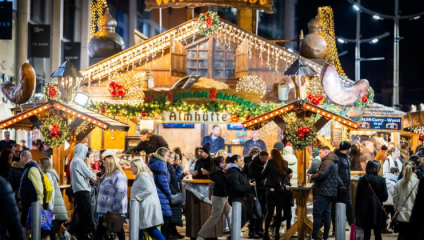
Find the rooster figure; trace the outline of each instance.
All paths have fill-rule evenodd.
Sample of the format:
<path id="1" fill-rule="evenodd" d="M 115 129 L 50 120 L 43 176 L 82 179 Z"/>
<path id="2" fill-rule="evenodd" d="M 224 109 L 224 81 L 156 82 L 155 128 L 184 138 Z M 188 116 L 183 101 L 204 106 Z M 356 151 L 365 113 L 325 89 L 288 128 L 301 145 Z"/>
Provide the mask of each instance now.
<path id="1" fill-rule="evenodd" d="M 1 90 L 5 98 L 16 104 L 23 104 L 29 101 L 32 97 L 34 93 L 36 84 L 36 75 L 34 70 L 32 66 L 28 63 L 24 63 L 21 67 L 20 72 L 20 81 L 17 87 L 14 83 L 6 81 L 1 84 Z"/>

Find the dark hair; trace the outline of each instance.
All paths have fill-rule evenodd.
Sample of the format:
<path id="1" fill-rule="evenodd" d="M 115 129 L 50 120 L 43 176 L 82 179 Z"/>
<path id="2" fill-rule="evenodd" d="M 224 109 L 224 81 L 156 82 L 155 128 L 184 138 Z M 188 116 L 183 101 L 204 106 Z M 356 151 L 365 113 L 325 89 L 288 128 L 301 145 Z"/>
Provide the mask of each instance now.
<path id="1" fill-rule="evenodd" d="M 224 157 L 220 156 L 216 157 L 215 156 L 212 160 L 211 165 L 211 172 L 215 171 L 216 168 L 220 166 L 220 164 L 224 162 Z"/>
<path id="2" fill-rule="evenodd" d="M 101 149 L 99 152 L 99 156 L 103 156 L 101 155 L 107 150 L 105 149 Z"/>
<path id="3" fill-rule="evenodd" d="M 388 149 L 388 147 L 386 145 L 382 145 L 380 149 L 380 150 L 387 151 Z"/>
<path id="4" fill-rule="evenodd" d="M 261 151 L 259 154 L 260 157 L 269 156 L 269 153 L 265 151 Z"/>
<path id="5" fill-rule="evenodd" d="M 21 140 L 19 141 L 25 143 L 27 142 L 23 139 Z"/>
<path id="6" fill-rule="evenodd" d="M 199 159 L 199 155 L 198 151 L 200 148 L 201 147 L 196 147 L 195 150 L 195 158 L 198 159 Z"/>
<path id="7" fill-rule="evenodd" d="M 254 147 L 250 149 L 248 154 L 249 156 L 253 156 L 259 153 L 260 153 L 261 149 L 260 151 L 260 148 L 256 147 Z"/>
<path id="8" fill-rule="evenodd" d="M 397 151 L 395 150 L 399 150 L 395 147 L 394 147 L 390 149 L 389 149 L 387 153 L 389 155 L 391 155 L 393 153 Z"/>
<path id="9" fill-rule="evenodd" d="M 389 172 L 393 174 L 398 173 L 399 173 L 399 168 L 395 167 L 390 167 L 389 170 Z"/>
<path id="10" fill-rule="evenodd" d="M 277 167 L 277 173 L 280 175 L 287 174 L 288 166 L 288 162 L 285 160 L 284 160 L 282 155 L 281 154 L 280 150 L 276 148 L 275 148 L 271 150 L 271 160 L 272 158 L 275 162 Z"/>
<path id="11" fill-rule="evenodd" d="M 408 142 L 403 142 L 400 144 L 400 148 L 402 149 L 406 149 L 408 146 L 409 145 Z"/>
<path id="12" fill-rule="evenodd" d="M 374 160 L 369 160 L 366 166 L 366 174 L 378 175 L 381 165 L 378 161 Z"/>
<path id="13" fill-rule="evenodd" d="M 232 163 L 233 163 L 239 160 L 240 158 L 241 160 L 241 156 L 237 155 L 234 155 L 230 157 L 229 162 Z"/>
<path id="14" fill-rule="evenodd" d="M 36 140 L 33 140 L 32 142 L 32 146 L 40 146 L 38 144 L 40 143 Z"/>
<path id="15" fill-rule="evenodd" d="M 319 149 L 322 150 L 326 150 L 331 151 L 331 149 L 327 146 L 323 146 Z"/>
<path id="16" fill-rule="evenodd" d="M 230 157 L 228 155 L 225 159 L 225 163 L 229 164 L 230 162 Z"/>
<path id="17" fill-rule="evenodd" d="M 6 170 L 7 168 L 7 172 L 9 172 L 10 166 L 8 160 L 9 162 L 9 155 L 12 153 L 11 150 L 7 149 L 3 149 L 0 154 L 0 169 L 2 169 L 2 174 L 5 168 Z M 7 178 L 9 176 L 2 176 Z"/>
<path id="18" fill-rule="evenodd" d="M 179 147 L 177 147 L 173 149 L 173 152 L 177 155 L 179 156 L 180 161 L 182 161 L 183 157 L 181 150 L 181 148 Z"/>

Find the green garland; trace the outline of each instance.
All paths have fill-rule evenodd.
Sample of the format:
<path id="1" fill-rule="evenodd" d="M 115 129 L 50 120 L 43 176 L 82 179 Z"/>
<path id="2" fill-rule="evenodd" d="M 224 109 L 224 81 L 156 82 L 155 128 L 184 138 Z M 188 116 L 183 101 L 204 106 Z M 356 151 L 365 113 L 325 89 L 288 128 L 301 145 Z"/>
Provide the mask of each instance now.
<path id="1" fill-rule="evenodd" d="M 47 117 L 43 122 L 43 123 L 40 128 L 41 133 L 45 142 L 49 145 L 58 147 L 70 138 L 69 128 L 66 121 L 56 117 Z M 60 131 L 58 134 L 59 138 L 53 138 L 51 135 L 52 127 L 53 129 L 53 124 L 57 124 L 57 126 Z"/>
<path id="2" fill-rule="evenodd" d="M 363 97 L 354 102 L 354 106 L 359 109 L 362 109 L 368 107 L 372 102 L 373 104 L 375 94 L 373 88 L 370 86 L 368 89 L 368 95 L 367 99 L 369 99 L 365 102 L 362 101 Z"/>
<path id="3" fill-rule="evenodd" d="M 315 128 L 313 120 L 309 119 L 305 120 L 298 120 L 289 124 L 286 131 L 286 135 L 287 139 L 292 145 L 294 149 L 302 149 L 308 146 L 309 146 L 313 145 L 317 134 L 317 129 Z M 310 132 L 310 133 L 303 138 L 299 138 L 299 133 L 298 131 L 299 127 L 305 128 L 309 128 Z"/>
<path id="4" fill-rule="evenodd" d="M 209 11 L 205 13 L 201 13 L 198 18 L 198 25 L 199 33 L 202 35 L 209 36 L 215 34 L 218 30 L 220 25 L 219 18 L 216 12 Z"/>
<path id="5" fill-rule="evenodd" d="M 169 102 L 164 102 L 152 101 L 154 102 L 144 103 L 136 105 L 122 104 L 113 104 L 106 102 L 98 102 L 94 103 L 92 102 L 86 107 L 89 109 L 100 113 L 110 117 L 123 116 L 130 119 L 138 116 L 149 117 L 153 117 L 157 114 L 161 114 L 168 111 L 179 111 L 186 112 L 193 111 L 214 112 L 224 113 L 224 112 L 238 115 L 240 117 L 255 117 L 280 107 L 284 105 L 284 103 L 278 104 L 271 103 L 264 106 L 256 105 L 253 107 L 249 107 L 237 104 L 225 104 L 221 102 L 214 102 L 202 104 L 189 104 L 183 101 Z"/>

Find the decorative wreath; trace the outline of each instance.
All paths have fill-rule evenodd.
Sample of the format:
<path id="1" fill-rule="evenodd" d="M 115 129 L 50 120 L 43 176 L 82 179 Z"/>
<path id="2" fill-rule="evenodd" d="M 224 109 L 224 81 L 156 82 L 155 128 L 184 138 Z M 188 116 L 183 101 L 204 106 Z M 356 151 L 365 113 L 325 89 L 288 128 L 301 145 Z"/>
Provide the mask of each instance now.
<path id="1" fill-rule="evenodd" d="M 375 94 L 374 95 L 374 91 L 371 86 L 370 88 L 369 86 L 368 91 L 362 98 L 361 98 L 354 102 L 354 106 L 359 109 L 362 109 L 367 107 L 373 102 Z"/>
<path id="2" fill-rule="evenodd" d="M 48 145 L 57 147 L 64 143 L 70 136 L 69 129 L 67 122 L 59 118 L 55 117 L 47 117 L 44 121 L 40 129 L 44 140 Z"/>
<path id="3" fill-rule="evenodd" d="M 314 125 L 312 120 L 308 119 L 309 120 L 300 120 L 289 123 L 289 124 L 286 131 L 287 139 L 292 145 L 294 149 L 302 149 L 308 146 L 309 146 L 313 145 L 315 138 L 317 134 L 317 130 Z"/>
<path id="4" fill-rule="evenodd" d="M 215 12 L 209 11 L 205 13 L 201 13 L 198 18 L 198 23 L 199 33 L 206 36 L 212 35 L 216 33 L 219 28 L 220 24 L 218 14 Z"/>
<path id="5" fill-rule="evenodd" d="M 60 99 L 60 92 L 58 84 L 54 82 L 50 82 L 52 83 L 48 83 L 44 88 L 44 95 L 46 96 L 47 100 L 54 100 L 59 101 Z"/>

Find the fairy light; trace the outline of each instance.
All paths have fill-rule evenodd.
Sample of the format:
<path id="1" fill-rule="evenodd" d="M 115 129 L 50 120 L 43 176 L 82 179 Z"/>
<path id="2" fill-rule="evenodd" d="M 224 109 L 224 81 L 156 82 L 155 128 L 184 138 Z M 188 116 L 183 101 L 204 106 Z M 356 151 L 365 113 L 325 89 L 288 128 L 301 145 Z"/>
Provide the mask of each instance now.
<path id="1" fill-rule="evenodd" d="M 265 96 L 266 92 L 266 83 L 259 77 L 255 75 L 244 75 L 237 83 L 236 88 L 236 92 L 252 92 L 260 94 L 261 99 Z"/>
<path id="2" fill-rule="evenodd" d="M 99 18 L 103 17 L 103 10 L 108 7 L 106 0 L 91 0 L 90 5 L 90 25 L 89 42 L 91 38 L 92 38 L 96 31 L 97 21 L 97 19 L 101 19 Z M 101 25 L 101 21 L 99 21 L 98 30 L 98 31 L 102 31 Z"/>

